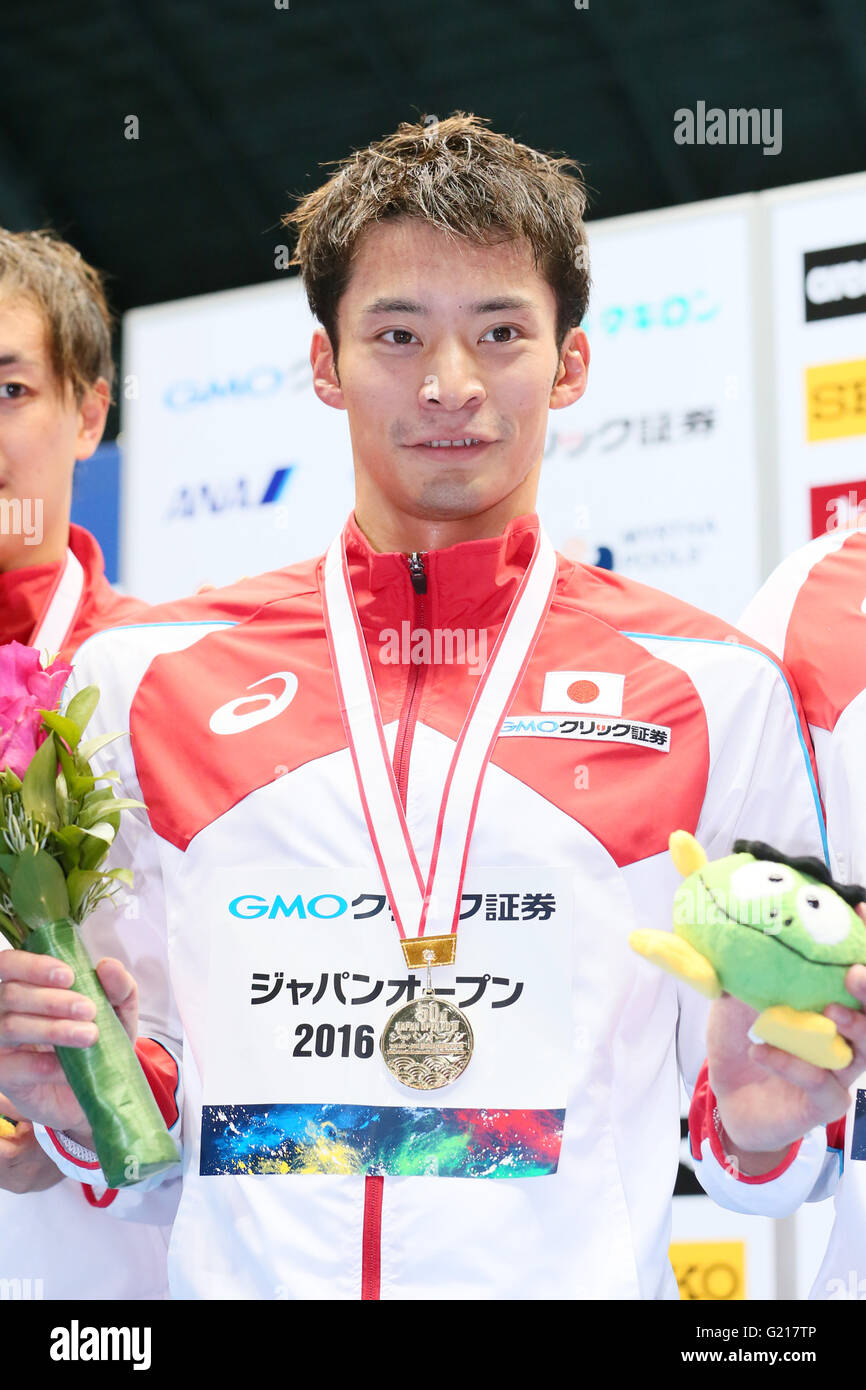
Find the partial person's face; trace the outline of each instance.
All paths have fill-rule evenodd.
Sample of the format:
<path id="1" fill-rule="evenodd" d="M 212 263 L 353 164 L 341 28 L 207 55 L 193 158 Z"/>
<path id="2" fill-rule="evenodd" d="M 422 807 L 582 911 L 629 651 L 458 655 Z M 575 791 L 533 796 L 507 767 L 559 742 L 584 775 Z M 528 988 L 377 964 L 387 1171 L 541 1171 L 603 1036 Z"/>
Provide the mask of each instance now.
<path id="1" fill-rule="evenodd" d="M 476 516 L 514 501 L 513 515 L 533 509 L 550 408 L 566 407 L 584 393 L 589 352 L 585 333 L 571 329 L 559 355 L 556 342 L 555 292 L 535 267 L 527 242 L 484 246 L 452 238 L 418 219 L 398 218 L 381 223 L 364 233 L 339 310 L 338 380 L 327 335 L 317 331 L 311 354 L 317 393 L 328 404 L 347 409 L 359 492 L 369 503 L 384 500 L 403 517 L 442 521 Z"/>
<path id="2" fill-rule="evenodd" d="M 76 460 L 89 458 L 102 438 L 109 401 L 109 387 L 101 377 L 77 405 L 70 385 L 60 386 L 54 375 L 44 321 L 38 309 L 29 300 L 18 298 L 0 300 L 0 572 L 61 558 L 67 543 L 73 472 Z"/>

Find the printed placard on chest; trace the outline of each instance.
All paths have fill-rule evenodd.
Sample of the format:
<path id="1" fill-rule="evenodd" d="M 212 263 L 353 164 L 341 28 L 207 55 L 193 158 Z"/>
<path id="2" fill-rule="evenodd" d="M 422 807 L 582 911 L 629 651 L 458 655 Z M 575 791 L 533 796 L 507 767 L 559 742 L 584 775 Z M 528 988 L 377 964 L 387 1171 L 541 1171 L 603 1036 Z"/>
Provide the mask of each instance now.
<path id="1" fill-rule="evenodd" d="M 437 999 L 457 1006 L 471 1025 L 475 1044 L 471 1061 L 459 1078 L 443 1088 L 422 1092 L 401 1084 L 387 1069 L 378 1042 L 387 1021 L 399 1006 L 424 997 L 425 970 L 407 970 L 386 896 L 370 871 L 337 869 L 224 870 L 212 876 L 202 914 L 211 938 L 206 1051 L 204 1059 L 201 1174 L 392 1173 L 406 1175 L 489 1177 L 544 1175 L 556 1171 L 564 1121 L 572 1034 L 573 875 L 566 869 L 504 867 L 468 875 L 462 891 L 456 963 L 432 970 L 429 1017 L 435 1021 Z"/>

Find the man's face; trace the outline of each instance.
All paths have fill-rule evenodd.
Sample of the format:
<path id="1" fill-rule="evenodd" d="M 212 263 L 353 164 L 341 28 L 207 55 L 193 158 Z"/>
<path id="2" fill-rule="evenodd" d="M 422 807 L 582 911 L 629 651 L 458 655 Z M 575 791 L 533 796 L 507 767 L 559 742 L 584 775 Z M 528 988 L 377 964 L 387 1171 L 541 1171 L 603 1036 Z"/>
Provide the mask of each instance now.
<path id="1" fill-rule="evenodd" d="M 361 239 L 346 291 L 339 302 L 339 383 L 328 362 L 329 347 L 325 334 L 317 334 L 312 351 L 317 392 L 327 403 L 347 409 L 360 497 L 385 501 L 405 516 L 441 521 L 479 515 L 515 495 L 532 510 L 550 408 L 569 404 L 584 391 L 588 348 L 584 334 L 575 329 L 567 335 L 562 366 L 556 343 L 556 301 L 553 289 L 536 269 L 527 242 L 483 246 L 452 238 L 417 219 L 399 218 L 371 227 Z M 477 440 L 475 444 L 432 447 L 432 441 Z"/>
<path id="2" fill-rule="evenodd" d="M 66 545 L 74 461 L 91 456 L 101 437 L 108 405 L 108 385 L 100 379 L 78 406 L 69 385 L 62 389 L 54 376 L 45 326 L 38 308 L 27 299 L 0 297 L 0 501 L 21 501 L 20 516 L 41 519 L 38 531 L 31 525 L 32 541 L 11 525 L 16 513 L 9 507 L 0 508 L 0 572 L 59 558 Z M 55 556 L 45 548 L 51 545 L 60 552 Z"/>

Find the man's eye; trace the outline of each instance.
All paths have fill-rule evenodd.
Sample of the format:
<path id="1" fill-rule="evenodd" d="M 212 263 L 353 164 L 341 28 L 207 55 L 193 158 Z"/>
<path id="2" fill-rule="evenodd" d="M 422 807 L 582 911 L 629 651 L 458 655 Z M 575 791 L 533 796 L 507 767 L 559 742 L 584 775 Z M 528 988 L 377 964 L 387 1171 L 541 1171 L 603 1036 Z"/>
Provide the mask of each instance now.
<path id="1" fill-rule="evenodd" d="M 25 392 L 27 388 L 22 383 L 10 382 L 0 383 L 0 399 L 19 399 L 21 393 Z M 11 392 L 13 394 L 3 394 Z"/>
<path id="2" fill-rule="evenodd" d="M 481 341 L 488 339 L 490 334 L 517 334 L 517 330 L 511 326 L 505 325 L 500 325 L 488 330 L 487 334 L 483 335 Z M 500 343 L 514 341 L 514 338 L 504 337 L 497 337 L 493 340 Z"/>
<path id="3" fill-rule="evenodd" d="M 395 341 L 396 345 L 406 345 L 407 341 L 415 337 L 409 330 L 399 329 L 388 330 L 380 336 L 386 341 L 390 341 L 389 335 L 393 334 L 396 335 Z"/>

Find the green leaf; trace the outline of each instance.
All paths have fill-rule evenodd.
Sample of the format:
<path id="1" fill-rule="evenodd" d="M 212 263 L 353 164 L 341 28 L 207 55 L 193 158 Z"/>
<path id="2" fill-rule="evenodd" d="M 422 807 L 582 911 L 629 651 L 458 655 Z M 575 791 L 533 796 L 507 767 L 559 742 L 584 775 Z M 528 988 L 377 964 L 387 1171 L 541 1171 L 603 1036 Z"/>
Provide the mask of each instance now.
<path id="1" fill-rule="evenodd" d="M 88 833 L 73 824 L 67 824 L 57 829 L 49 832 L 46 848 L 55 855 L 59 857 L 63 866 L 67 873 L 78 866 L 80 847 Z"/>
<path id="2" fill-rule="evenodd" d="M 77 848 L 83 840 L 87 832 L 81 829 L 76 824 L 69 824 L 49 832 L 49 845 L 59 845 L 61 849 Z"/>
<path id="3" fill-rule="evenodd" d="M 51 850 L 59 852 L 64 868 L 69 872 L 73 869 L 91 870 L 104 858 L 116 832 L 109 822 L 100 822 L 91 830 L 84 829 L 77 825 L 68 825 L 49 833 L 48 846 Z"/>
<path id="4" fill-rule="evenodd" d="M 77 747 L 81 737 L 81 730 L 75 722 L 57 712 L 42 709 L 40 712 L 43 718 L 43 723 L 62 738 L 73 749 Z"/>
<path id="5" fill-rule="evenodd" d="M 89 764 L 91 758 L 101 749 L 117 739 L 125 736 L 124 732 L 120 731 L 95 737 L 81 744 L 77 750 L 78 757 Z"/>
<path id="6" fill-rule="evenodd" d="M 56 799 L 55 776 L 57 759 L 53 737 L 48 737 L 36 751 L 26 771 L 21 790 L 22 805 L 25 811 L 45 825 L 55 827 L 58 823 Z"/>
<path id="7" fill-rule="evenodd" d="M 76 760 L 61 746 L 58 750 L 59 759 L 66 779 L 68 792 L 71 797 L 78 799 L 95 787 L 95 780 L 90 774 L 83 774 L 79 771 Z"/>
<path id="8" fill-rule="evenodd" d="M 78 818 L 78 823 L 82 828 L 89 829 L 98 821 L 104 819 L 106 813 L 112 813 L 131 808 L 144 808 L 144 803 L 135 799 L 125 798 L 117 798 L 113 796 L 93 801 L 83 808 Z"/>
<path id="9" fill-rule="evenodd" d="M 67 887 L 70 904 L 73 914 L 77 914 L 83 899 L 90 887 L 100 881 L 104 875 L 94 871 L 86 871 L 79 869 L 73 869 L 69 875 L 67 881 Z"/>
<path id="10" fill-rule="evenodd" d="M 13 872 L 17 861 L 17 856 L 13 854 L 0 854 L 0 870 L 8 876 Z"/>
<path id="11" fill-rule="evenodd" d="M 83 843 L 79 856 L 79 867 L 83 870 L 90 870 L 95 868 L 104 858 L 113 841 L 115 832 L 111 826 L 104 823 L 98 823 L 91 831 L 87 832 L 88 839 Z"/>
<path id="12" fill-rule="evenodd" d="M 4 913 L 0 910 L 0 930 L 6 938 L 13 949 L 19 949 L 23 947 L 24 939 L 24 935 L 20 928 Z"/>
<path id="13" fill-rule="evenodd" d="M 100 694 L 98 686 L 90 685 L 78 692 L 70 701 L 65 711 L 65 717 L 73 722 L 78 726 L 80 733 L 83 733 L 99 702 Z"/>
<path id="14" fill-rule="evenodd" d="M 70 800 L 68 796 L 66 780 L 61 769 L 55 777 L 55 797 L 59 820 L 61 825 L 67 824 L 70 819 Z"/>
<path id="15" fill-rule="evenodd" d="M 133 887 L 134 879 L 133 871 L 126 867 L 118 867 L 105 872 L 104 877 L 115 879 L 123 883 L 131 889 Z"/>
<path id="16" fill-rule="evenodd" d="M 61 867 L 53 857 L 43 850 L 17 856 L 18 861 L 10 881 L 10 895 L 16 915 L 28 926 L 34 929 L 68 917 L 70 908 L 65 878 Z"/>
<path id="17" fill-rule="evenodd" d="M 87 792 L 82 798 L 82 806 L 85 807 L 100 801 L 113 799 L 114 793 L 111 788 L 101 787 L 94 787 Z"/>
<path id="18" fill-rule="evenodd" d="M 22 785 L 21 781 L 11 768 L 0 770 L 0 788 L 8 793 L 19 791 Z"/>

